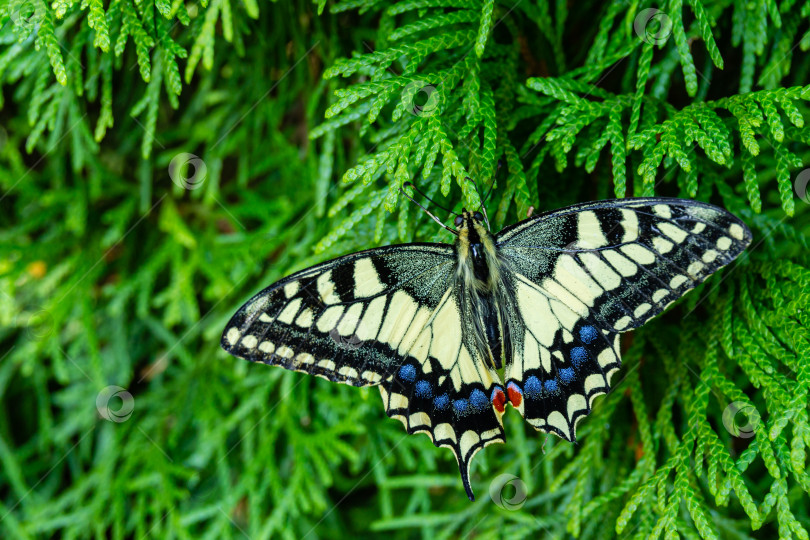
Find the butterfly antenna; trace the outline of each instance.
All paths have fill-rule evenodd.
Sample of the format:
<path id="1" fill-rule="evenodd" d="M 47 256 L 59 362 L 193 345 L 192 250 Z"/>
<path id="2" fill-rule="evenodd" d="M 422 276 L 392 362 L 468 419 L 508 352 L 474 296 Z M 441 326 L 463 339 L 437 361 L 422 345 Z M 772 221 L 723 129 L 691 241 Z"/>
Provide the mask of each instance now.
<path id="1" fill-rule="evenodd" d="M 456 216 L 460 215 L 452 210 L 445 207 L 439 204 L 426 195 L 423 191 L 416 187 L 416 185 L 411 182 L 405 182 L 402 187 L 409 187 L 413 189 L 432 204 L 445 211 Z"/>
<path id="2" fill-rule="evenodd" d="M 502 167 L 502 161 L 499 159 L 497 163 L 497 166 L 495 174 L 493 177 L 493 181 L 491 185 L 490 184 L 489 189 L 487 193 L 484 198 L 484 200 L 488 200 L 490 195 L 491 195 L 494 188 L 497 183 L 497 176 Z"/>
<path id="3" fill-rule="evenodd" d="M 458 237 L 458 232 L 443 223 L 433 214 L 422 205 L 413 199 L 403 188 L 406 186 L 414 187 L 412 183 L 406 181 L 400 189 L 400 190 L 411 202 L 415 204 L 420 208 L 435 221 L 442 227 L 450 232 Z"/>
<path id="4" fill-rule="evenodd" d="M 492 230 L 488 219 L 486 208 L 484 203 L 485 201 L 480 192 L 477 185 L 477 182 L 473 182 L 476 192 L 479 196 L 481 202 L 479 208 L 483 213 L 485 222 L 486 222 L 488 230 Z M 470 177 L 466 177 L 466 180 L 471 181 Z"/>

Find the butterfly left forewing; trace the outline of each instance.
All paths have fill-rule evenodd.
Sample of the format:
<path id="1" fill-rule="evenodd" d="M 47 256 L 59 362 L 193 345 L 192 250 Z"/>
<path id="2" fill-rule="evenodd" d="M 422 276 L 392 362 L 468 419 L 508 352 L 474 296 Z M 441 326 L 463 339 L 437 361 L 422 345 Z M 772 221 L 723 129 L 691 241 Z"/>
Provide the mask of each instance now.
<path id="1" fill-rule="evenodd" d="M 342 257 L 302 271 L 282 280 L 260 292 L 239 309 L 225 328 L 221 342 L 223 349 L 238 357 L 321 376 L 333 381 L 361 386 L 378 384 L 394 371 L 446 289 L 453 261 L 452 251 L 448 246 L 433 244 L 410 244 L 374 249 Z"/>

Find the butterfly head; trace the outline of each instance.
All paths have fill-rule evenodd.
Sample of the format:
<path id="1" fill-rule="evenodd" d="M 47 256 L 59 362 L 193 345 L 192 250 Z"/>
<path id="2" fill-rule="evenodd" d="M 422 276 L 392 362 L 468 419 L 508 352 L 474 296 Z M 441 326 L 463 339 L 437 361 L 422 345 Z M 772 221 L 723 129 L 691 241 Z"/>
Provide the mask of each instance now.
<path id="1" fill-rule="evenodd" d="M 470 212 L 465 209 L 462 209 L 462 213 L 455 218 L 454 225 L 460 229 L 465 228 L 469 230 L 474 228 L 476 224 L 481 227 L 483 227 L 484 217 L 480 211 Z"/>
<path id="2" fill-rule="evenodd" d="M 458 239 L 456 241 L 456 247 L 459 258 L 459 272 L 465 277 L 469 284 L 479 290 L 486 291 L 492 290 L 498 277 L 498 258 L 493 238 L 485 224 L 485 217 L 478 211 L 470 212 L 463 208 L 461 214 L 456 217 L 454 223 L 457 228 Z"/>

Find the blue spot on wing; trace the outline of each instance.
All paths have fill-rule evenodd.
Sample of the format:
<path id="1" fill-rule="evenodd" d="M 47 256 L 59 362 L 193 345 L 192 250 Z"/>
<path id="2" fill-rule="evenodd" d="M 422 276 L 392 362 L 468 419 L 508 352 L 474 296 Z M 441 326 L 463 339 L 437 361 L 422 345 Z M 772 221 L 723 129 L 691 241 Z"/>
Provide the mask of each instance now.
<path id="1" fill-rule="evenodd" d="M 565 368 L 560 370 L 559 371 L 559 377 L 563 383 L 567 384 L 573 381 L 575 376 L 574 368 Z"/>
<path id="2" fill-rule="evenodd" d="M 547 391 L 552 392 L 557 390 L 558 386 L 556 380 L 547 380 L 544 382 L 544 386 L 546 390 Z"/>
<path id="3" fill-rule="evenodd" d="M 433 394 L 431 384 L 425 380 L 421 380 L 416 383 L 415 388 L 415 392 L 416 396 L 420 398 L 427 399 L 431 398 Z"/>
<path id="4" fill-rule="evenodd" d="M 455 410 L 459 413 L 464 413 L 467 409 L 469 405 L 469 403 L 467 399 L 459 399 L 453 401 L 453 406 Z"/>
<path id="5" fill-rule="evenodd" d="M 480 411 L 484 409 L 489 405 L 489 401 L 486 396 L 484 392 L 478 389 L 474 389 L 470 395 L 470 402 L 474 408 Z"/>
<path id="6" fill-rule="evenodd" d="M 441 394 L 434 399 L 433 403 L 435 408 L 439 410 L 443 410 L 447 408 L 450 402 L 449 398 L 447 394 Z"/>
<path id="7" fill-rule="evenodd" d="M 589 344 L 596 340 L 598 336 L 598 331 L 592 326 L 585 326 L 580 329 L 580 340 L 586 344 Z"/>
<path id="8" fill-rule="evenodd" d="M 414 366 L 410 364 L 405 364 L 400 367 L 399 373 L 399 378 L 405 381 L 409 382 L 413 382 L 416 376 L 416 370 Z"/>
<path id="9" fill-rule="evenodd" d="M 572 360 L 573 364 L 577 367 L 588 359 L 588 354 L 584 347 L 574 347 L 571 351 L 570 355 Z"/>
<path id="10" fill-rule="evenodd" d="M 533 397 L 540 394 L 542 391 L 542 386 L 540 381 L 537 377 L 532 375 L 526 381 L 524 386 L 527 394 Z"/>

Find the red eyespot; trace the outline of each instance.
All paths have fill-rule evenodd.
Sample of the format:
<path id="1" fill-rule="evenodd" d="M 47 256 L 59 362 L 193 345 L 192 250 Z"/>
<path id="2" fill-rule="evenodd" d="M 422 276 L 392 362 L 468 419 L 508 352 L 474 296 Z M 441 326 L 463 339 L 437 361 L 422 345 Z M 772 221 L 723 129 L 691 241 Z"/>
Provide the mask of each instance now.
<path id="1" fill-rule="evenodd" d="M 465 219 L 461 216 L 457 216 L 454 221 L 454 224 L 457 226 L 461 226 L 464 220 Z"/>
<path id="2" fill-rule="evenodd" d="M 498 412 L 503 413 L 505 409 L 505 405 L 507 399 L 503 391 L 500 387 L 495 387 L 492 393 L 491 398 L 493 404 L 495 408 Z"/>

